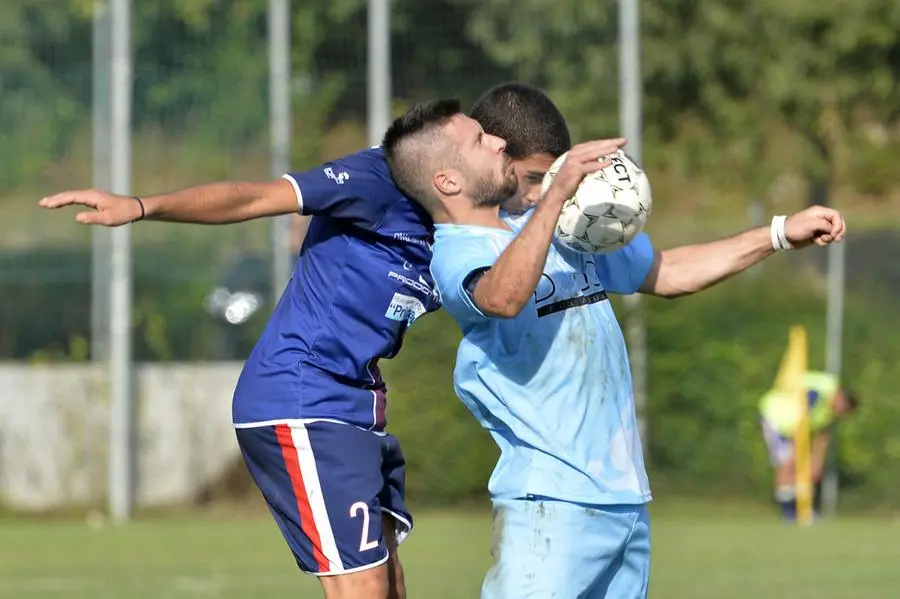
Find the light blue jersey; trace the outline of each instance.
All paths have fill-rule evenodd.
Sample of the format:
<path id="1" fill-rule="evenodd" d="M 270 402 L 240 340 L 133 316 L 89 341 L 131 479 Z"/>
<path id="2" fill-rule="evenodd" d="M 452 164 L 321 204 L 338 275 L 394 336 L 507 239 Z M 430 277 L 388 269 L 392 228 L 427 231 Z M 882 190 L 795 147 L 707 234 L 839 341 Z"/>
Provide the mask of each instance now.
<path id="1" fill-rule="evenodd" d="M 552 245 L 541 279 L 529 304 L 514 319 L 490 318 L 478 310 L 465 286 L 471 274 L 491 267 L 531 215 L 505 219 L 513 231 L 475 226 L 437 224 L 431 269 L 444 305 L 465 334 L 458 351 L 454 380 L 456 393 L 498 443 L 502 453 L 488 486 L 494 499 L 536 496 L 595 505 L 644 504 L 651 499 L 637 428 L 629 363 L 623 335 L 606 293 L 635 294 L 649 273 L 655 255 L 648 236 L 642 234 L 622 250 L 604 255 L 579 254 L 556 244 Z"/>

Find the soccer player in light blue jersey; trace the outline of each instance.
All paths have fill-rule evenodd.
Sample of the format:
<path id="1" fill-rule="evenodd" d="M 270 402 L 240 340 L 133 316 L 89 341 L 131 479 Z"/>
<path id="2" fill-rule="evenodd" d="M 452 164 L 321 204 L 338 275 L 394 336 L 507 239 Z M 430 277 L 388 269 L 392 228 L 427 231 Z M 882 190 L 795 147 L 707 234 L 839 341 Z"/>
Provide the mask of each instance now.
<path id="1" fill-rule="evenodd" d="M 455 100 L 420 104 L 392 124 L 383 144 L 395 183 L 422 204 L 437 224 L 431 269 L 443 303 L 463 331 L 454 374 L 455 391 L 502 450 L 489 484 L 494 508 L 494 566 L 485 581 L 481 597 L 513 599 L 555 597 L 624 599 L 646 597 L 649 578 L 650 533 L 646 504 L 652 500 L 637 430 L 627 350 L 607 294 L 644 292 L 671 297 L 701 290 L 771 255 L 777 249 L 767 227 L 709 244 L 657 252 L 644 234 L 618 252 L 601 256 L 575 253 L 553 242 L 553 232 L 562 206 L 587 174 L 608 164 L 603 158 L 625 145 L 623 139 L 593 141 L 573 147 L 546 195 L 530 211 L 528 195 L 539 180 L 535 149 L 508 148 L 503 139 L 486 132 L 478 122 L 462 114 Z M 841 239 L 845 227 L 838 212 L 816 206 L 791 217 L 784 225 L 785 238 L 795 247 Z M 513 126 L 544 125 L 549 113 L 529 112 L 528 106 L 541 107 L 540 98 L 520 88 L 519 102 L 503 107 L 503 88 L 485 103 L 510 115 Z M 497 130 L 482 111 L 481 120 L 492 133 Z M 544 139 L 545 148 L 568 146 Z"/>

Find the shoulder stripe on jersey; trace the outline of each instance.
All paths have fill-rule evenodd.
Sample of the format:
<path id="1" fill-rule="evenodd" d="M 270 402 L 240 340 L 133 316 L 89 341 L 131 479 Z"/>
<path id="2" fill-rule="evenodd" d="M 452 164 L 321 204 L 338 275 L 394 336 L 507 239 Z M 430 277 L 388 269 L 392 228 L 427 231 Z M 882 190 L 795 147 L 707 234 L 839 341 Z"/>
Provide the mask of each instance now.
<path id="1" fill-rule="evenodd" d="M 291 184 L 293 188 L 297 198 L 298 208 L 298 213 L 303 215 L 303 199 L 301 190 L 298 183 L 294 177 L 289 174 L 285 174 L 281 176 Z"/>

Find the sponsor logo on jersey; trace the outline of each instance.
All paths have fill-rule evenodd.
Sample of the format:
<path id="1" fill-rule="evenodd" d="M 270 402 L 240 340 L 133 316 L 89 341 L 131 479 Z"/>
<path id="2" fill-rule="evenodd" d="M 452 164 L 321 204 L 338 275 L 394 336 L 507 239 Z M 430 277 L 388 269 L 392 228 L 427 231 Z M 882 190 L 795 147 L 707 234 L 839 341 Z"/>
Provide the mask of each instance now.
<path id="1" fill-rule="evenodd" d="M 341 171 L 335 172 L 332 167 L 324 167 L 324 173 L 328 178 L 333 180 L 339 185 L 343 185 L 350 177 L 349 173 L 345 171 Z"/>
<path id="2" fill-rule="evenodd" d="M 596 273 L 596 268 L 592 261 L 586 261 L 586 268 L 584 272 L 562 273 L 554 273 L 556 278 L 543 272 L 534 293 L 538 317 L 543 317 L 563 311 L 609 300 Z"/>
<path id="3" fill-rule="evenodd" d="M 395 292 L 385 314 L 387 318 L 400 322 L 406 322 L 409 326 L 420 316 L 426 312 L 426 309 L 422 302 L 416 298 Z"/>
<path id="4" fill-rule="evenodd" d="M 430 296 L 435 296 L 435 291 L 424 279 L 421 275 L 415 280 L 409 277 L 391 270 L 388 274 L 388 278 L 399 282 L 423 294 Z"/>

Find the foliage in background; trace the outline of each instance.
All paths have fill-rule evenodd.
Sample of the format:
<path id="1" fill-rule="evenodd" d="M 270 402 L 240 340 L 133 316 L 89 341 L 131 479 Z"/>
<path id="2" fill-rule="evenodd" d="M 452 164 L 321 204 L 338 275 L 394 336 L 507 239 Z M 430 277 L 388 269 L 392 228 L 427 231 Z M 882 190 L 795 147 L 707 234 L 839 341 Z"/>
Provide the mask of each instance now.
<path id="1" fill-rule="evenodd" d="M 864 166 L 847 159 L 858 144 L 895 152 L 900 101 L 900 8 L 890 0 L 860 0 L 820 3 L 813 0 L 767 1 L 749 6 L 736 0 L 660 0 L 642 6 L 642 65 L 646 96 L 645 122 L 650 158 L 656 166 L 716 172 L 737 172 L 745 183 L 772 179 L 787 165 L 809 175 L 836 177 L 843 184 Z M 514 76 L 540 84 L 555 96 L 571 121 L 577 138 L 611 133 L 617 128 L 617 4 L 554 0 L 477 2 L 473 0 L 397 1 L 392 4 L 395 96 L 405 102 L 452 93 L 468 102 L 489 85 Z M 194 143 L 255 143 L 267 133 L 267 87 L 266 0 L 231 2 L 163 0 L 134 3 L 135 126 L 138 131 L 160 127 L 184 139 L 190 132 Z M 35 174 L 27 167 L 65 151 L 75 125 L 90 116 L 91 80 L 91 2 L 50 3 L 27 0 L 9 0 L 0 9 L 0 37 L 4 42 L 2 78 L 4 147 L 30 159 L 2 173 L 1 182 L 15 183 Z M 294 93 L 301 122 L 310 115 L 301 107 L 317 106 L 329 124 L 365 115 L 366 4 L 363 0 L 317 1 L 292 4 Z M 804 150 L 786 157 L 773 131 L 793 131 Z M 683 138 L 699 134 L 704 141 L 689 154 L 669 151 Z M 316 130 L 298 138 L 298 148 L 316 144 Z M 300 156 L 312 161 L 316 157 L 300 148 Z"/>
<path id="2" fill-rule="evenodd" d="M 887 138 L 895 139 L 900 102 L 900 8 L 890 0 L 851 0 L 823 3 L 814 0 L 768 1 L 751 4 L 738 0 L 661 0 L 642 4 L 642 67 L 646 102 L 644 115 L 648 141 L 657 142 L 647 156 L 653 165 L 724 171 L 730 180 L 737 173 L 747 185 L 775 177 L 787 163 L 807 175 L 835 177 L 846 184 L 854 167 L 846 159 L 854 145 L 866 141 L 884 146 Z M 618 73 L 618 3 L 586 3 L 575 0 L 491 1 L 455 0 L 469 9 L 468 31 L 491 59 L 512 69 L 517 77 L 538 82 L 557 96 L 580 137 L 604 135 L 616 130 Z M 696 125 L 701 127 L 705 143 L 687 155 L 669 150 Z M 782 127 L 806 142 L 798 156 L 783 156 L 780 140 L 772 133 Z"/>

